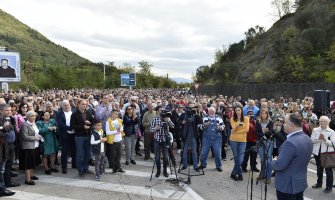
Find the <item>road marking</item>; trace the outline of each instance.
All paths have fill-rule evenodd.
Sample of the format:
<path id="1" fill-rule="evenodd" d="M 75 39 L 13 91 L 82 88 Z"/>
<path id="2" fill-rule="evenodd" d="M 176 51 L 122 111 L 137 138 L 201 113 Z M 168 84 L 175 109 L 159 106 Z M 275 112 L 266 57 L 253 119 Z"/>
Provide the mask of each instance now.
<path id="1" fill-rule="evenodd" d="M 13 190 L 11 191 L 15 192 L 15 195 L 7 197 L 5 197 L 9 199 L 24 200 L 34 200 L 38 199 L 49 200 L 75 200 L 73 199 L 72 199 L 61 197 L 52 196 L 48 195 L 34 193 L 26 192 L 17 190 Z"/>
<path id="2" fill-rule="evenodd" d="M 317 171 L 307 168 L 309 169 L 307 170 L 313 173 L 317 174 Z M 323 173 L 323 176 L 326 177 L 326 175 L 327 174 Z"/>
<path id="3" fill-rule="evenodd" d="M 204 200 L 201 196 L 194 191 L 191 187 L 188 187 L 190 186 L 181 182 L 179 182 L 179 185 L 185 190 L 188 195 L 192 197 L 193 200 Z"/>
<path id="4" fill-rule="evenodd" d="M 304 196 L 304 200 L 312 200 L 312 199 L 305 197 Z"/>
<path id="5" fill-rule="evenodd" d="M 110 191 L 123 193 L 127 193 L 145 196 L 149 196 L 160 198 L 172 199 L 193 200 L 194 198 L 192 197 L 196 194 L 193 190 L 195 194 L 191 194 L 192 190 L 190 188 L 185 191 L 167 190 L 153 188 L 147 189 L 143 186 L 122 185 L 118 184 L 108 183 L 100 181 L 85 180 L 79 179 L 67 178 L 50 176 L 46 176 L 42 175 L 44 176 L 39 176 L 40 179 L 36 182 L 46 183 L 60 185 L 76 187 L 93 189 L 105 191 Z"/>

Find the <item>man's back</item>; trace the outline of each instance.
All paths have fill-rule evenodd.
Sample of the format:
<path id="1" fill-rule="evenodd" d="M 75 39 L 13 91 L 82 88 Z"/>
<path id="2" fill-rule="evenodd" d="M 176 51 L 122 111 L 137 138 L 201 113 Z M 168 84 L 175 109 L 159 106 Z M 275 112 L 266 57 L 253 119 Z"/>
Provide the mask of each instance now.
<path id="1" fill-rule="evenodd" d="M 273 163 L 273 168 L 276 172 L 276 176 L 275 183 L 276 189 L 281 192 L 291 194 L 295 194 L 299 193 L 303 191 L 307 188 L 307 168 L 311 155 L 313 146 L 311 139 L 301 131 L 296 133 L 295 133 L 286 140 L 281 147 L 278 160 Z"/>

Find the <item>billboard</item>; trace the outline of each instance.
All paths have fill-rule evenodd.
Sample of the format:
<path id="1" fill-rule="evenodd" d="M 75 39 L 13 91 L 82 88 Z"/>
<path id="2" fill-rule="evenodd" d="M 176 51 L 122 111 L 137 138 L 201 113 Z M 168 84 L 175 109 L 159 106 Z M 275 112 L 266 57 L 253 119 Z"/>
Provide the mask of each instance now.
<path id="1" fill-rule="evenodd" d="M 128 74 L 123 74 L 119 75 L 121 76 L 121 86 L 136 86 L 136 75 L 135 73 L 132 73 Z"/>
<path id="2" fill-rule="evenodd" d="M 19 53 L 15 52 L 0 51 L 0 82 L 20 82 L 21 80 L 21 72 L 20 57 Z"/>

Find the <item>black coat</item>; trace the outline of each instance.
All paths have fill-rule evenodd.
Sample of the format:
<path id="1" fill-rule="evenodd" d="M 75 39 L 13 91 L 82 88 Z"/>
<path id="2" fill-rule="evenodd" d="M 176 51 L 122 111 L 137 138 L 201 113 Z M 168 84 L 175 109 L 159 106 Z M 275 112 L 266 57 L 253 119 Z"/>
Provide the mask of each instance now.
<path id="1" fill-rule="evenodd" d="M 270 129 L 269 130 L 267 133 L 263 133 L 261 124 L 257 119 L 256 126 L 256 134 L 258 139 L 264 138 L 262 137 L 265 136 L 269 139 L 272 136 L 273 132 L 273 128 L 274 124 L 272 120 L 269 120 L 268 124 L 267 124 L 266 128 Z"/>
<path id="2" fill-rule="evenodd" d="M 137 117 L 134 119 L 126 114 L 125 114 L 123 118 L 123 123 L 124 127 L 123 131 L 124 131 L 126 137 L 128 137 L 132 135 L 135 135 L 135 125 L 139 122 Z"/>
<path id="3" fill-rule="evenodd" d="M 82 113 L 78 110 L 77 110 L 71 115 L 70 128 L 75 130 L 75 136 L 90 136 L 90 129 L 84 129 L 85 121 L 82 116 Z M 87 119 L 90 123 L 91 128 L 92 128 L 95 120 L 93 115 L 87 110 L 85 111 L 86 117 L 86 121 Z"/>

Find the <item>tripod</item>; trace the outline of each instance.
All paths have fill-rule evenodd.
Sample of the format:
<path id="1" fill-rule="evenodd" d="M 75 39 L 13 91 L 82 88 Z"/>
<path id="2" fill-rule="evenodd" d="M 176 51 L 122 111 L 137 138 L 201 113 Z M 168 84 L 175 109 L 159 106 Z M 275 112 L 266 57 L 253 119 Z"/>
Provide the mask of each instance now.
<path id="1" fill-rule="evenodd" d="M 178 179 L 177 177 L 176 168 L 176 164 L 175 160 L 172 150 L 173 149 L 169 150 L 171 148 L 166 146 L 163 148 L 168 148 L 166 149 L 168 156 L 167 154 L 168 158 L 168 162 L 170 167 L 170 170 L 172 175 L 172 171 L 171 162 L 174 167 L 174 171 L 176 175 L 176 179 Z M 157 142 L 157 146 L 155 150 L 155 158 L 152 168 L 152 170 L 150 178 L 150 183 L 152 180 L 152 178 L 156 162 L 157 159 L 160 159 L 160 154 L 157 153 L 160 152 L 161 148 L 161 145 L 166 145 L 165 142 L 154 141 Z M 163 164 L 164 166 L 164 163 Z"/>
<path id="2" fill-rule="evenodd" d="M 267 174 L 268 168 L 269 151 L 269 150 L 272 145 L 273 145 L 273 142 L 270 137 L 269 139 L 265 140 L 263 140 L 259 143 L 264 146 L 265 145 L 264 142 L 268 142 L 267 147 L 264 152 L 264 155 L 263 162 L 265 166 L 264 168 L 265 174 L 265 179 L 267 182 L 268 178 L 268 172 Z M 267 198 L 267 194 L 268 184 L 266 181 L 264 188 L 264 193 L 265 191 L 264 198 L 266 200 Z M 257 179 L 256 184 L 257 185 L 259 180 L 260 179 Z"/>
<path id="3" fill-rule="evenodd" d="M 191 140 L 194 139 L 195 140 L 195 135 L 193 139 L 192 136 L 191 134 L 195 132 L 195 130 L 193 130 L 194 123 L 193 121 L 194 117 L 187 119 L 184 129 L 185 128 L 186 138 L 183 144 L 183 147 L 182 158 L 180 161 L 178 172 L 179 173 L 187 176 L 188 177 L 187 184 L 191 184 L 191 176 L 198 176 L 203 175 L 205 174 L 203 169 L 200 170 L 202 170 L 202 174 L 191 175 L 191 151 L 192 149 L 191 144 Z M 187 151 L 188 163 L 188 170 L 187 174 L 182 172 L 180 168 L 182 164 L 185 151 Z M 185 147 L 186 143 L 187 145 L 187 150 Z M 193 159 L 193 162 L 197 161 Z M 196 149 L 193 150 L 196 152 Z M 195 142 L 196 144 L 196 141 L 194 141 Z M 198 159 L 197 157 L 196 159 Z"/>

